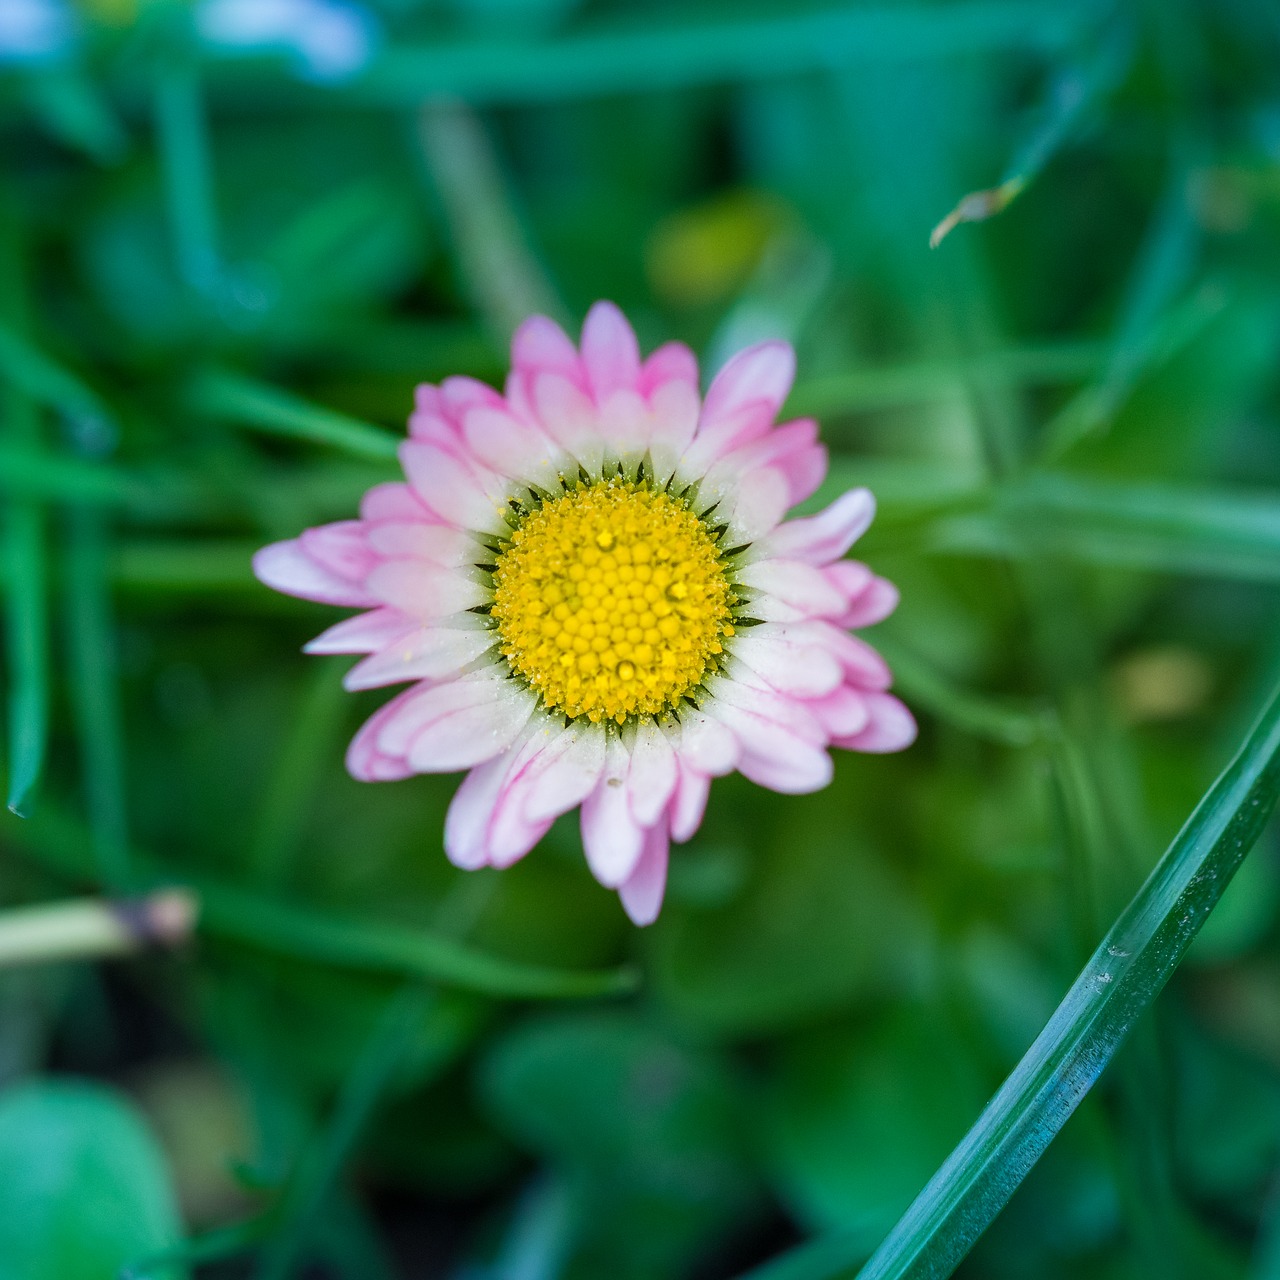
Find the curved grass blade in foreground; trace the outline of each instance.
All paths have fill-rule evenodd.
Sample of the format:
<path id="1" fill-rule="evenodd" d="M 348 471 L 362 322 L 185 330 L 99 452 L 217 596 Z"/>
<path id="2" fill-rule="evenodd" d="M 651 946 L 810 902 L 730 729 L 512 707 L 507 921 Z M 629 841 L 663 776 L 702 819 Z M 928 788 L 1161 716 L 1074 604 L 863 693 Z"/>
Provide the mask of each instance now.
<path id="1" fill-rule="evenodd" d="M 1099 1076 L 1137 1020 L 1158 995 L 1264 827 L 1280 793 L 1280 693 L 1278 689 L 1240 752 L 1207 792 L 1154 870 L 1098 947 L 1048 1023 L 975 1124 L 857 1276 L 857 1280 L 941 1280 L 949 1276 L 1004 1205 Z M 829 1238 L 800 1248 L 755 1272 L 754 1280 L 835 1280 L 852 1275 L 859 1259 Z"/>

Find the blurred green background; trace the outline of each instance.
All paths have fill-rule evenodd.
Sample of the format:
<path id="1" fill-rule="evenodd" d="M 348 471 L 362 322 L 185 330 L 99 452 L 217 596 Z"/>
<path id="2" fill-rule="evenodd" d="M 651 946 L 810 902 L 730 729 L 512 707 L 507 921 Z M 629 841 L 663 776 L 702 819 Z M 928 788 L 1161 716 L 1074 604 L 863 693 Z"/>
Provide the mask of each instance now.
<path id="1" fill-rule="evenodd" d="M 0 0 L 0 478 L 8 796 L 26 816 L 0 819 L 0 902 L 11 907 L 181 883 L 202 898 L 195 938 L 131 958 L 0 967 L 0 1275 L 7 1280 L 428 1280 L 717 1280 L 767 1265 L 769 1280 L 816 1280 L 866 1258 L 975 1118 L 1242 737 L 1280 675 L 1280 14 L 1273 0 L 811 4 L 552 0 Z M 461 372 L 500 381 L 510 329 L 534 309 L 574 326 L 600 296 L 622 304 L 648 347 L 679 337 L 712 369 L 737 347 L 773 335 L 797 345 L 800 376 L 788 409 L 821 417 L 833 474 L 813 505 L 865 482 L 881 512 L 857 553 L 903 589 L 900 611 L 874 632 L 922 726 L 920 743 L 898 758 L 841 756 L 832 787 L 797 799 L 722 780 L 698 837 L 675 855 L 663 917 L 640 933 L 586 871 L 572 818 L 512 871 L 457 873 L 440 849 L 452 778 L 361 786 L 342 772 L 344 742 L 384 695 L 341 692 L 342 660 L 302 658 L 298 647 L 337 615 L 258 587 L 248 569 L 254 547 L 353 512 L 365 487 L 389 476 L 414 384 Z M 1259 842 L 1162 998 L 958 1273 L 971 1278 L 1280 1278 L 1280 861 L 1273 832 Z M 809 1236 L 838 1242 L 838 1263 L 797 1263 L 786 1251 Z M 954 208 L 976 215 L 1006 209 L 929 245 L 930 231 Z"/>

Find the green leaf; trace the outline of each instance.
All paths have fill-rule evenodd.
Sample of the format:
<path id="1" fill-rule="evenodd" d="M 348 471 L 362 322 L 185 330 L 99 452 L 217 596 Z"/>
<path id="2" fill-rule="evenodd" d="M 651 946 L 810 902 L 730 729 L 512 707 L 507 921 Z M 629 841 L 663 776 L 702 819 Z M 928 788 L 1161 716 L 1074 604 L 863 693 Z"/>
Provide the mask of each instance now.
<path id="1" fill-rule="evenodd" d="M 161 1151 L 139 1115 L 119 1093 L 98 1085 L 66 1080 L 25 1083 L 0 1096 L 0 1178 L 5 1190 L 0 1202 L 0 1274 L 22 1280 L 108 1280 L 131 1262 L 171 1246 L 182 1236 L 173 1193 Z M 171 1270 L 165 1280 L 176 1280 L 178 1272 Z"/>
<path id="2" fill-rule="evenodd" d="M 1262 832 L 1280 793 L 1280 690 L 1233 761 L 1213 784 L 1141 889 L 1105 937 L 1039 1036 L 971 1129 L 862 1270 L 857 1280 L 900 1280 L 948 1276 L 1000 1210 L 1108 1064 L 1134 1024 L 1161 991 L 1233 875 Z M 851 1274 L 856 1254 L 832 1259 L 829 1244 L 801 1247 L 789 1276 L 798 1280 L 830 1280 Z M 806 1267 L 799 1261 L 810 1247 L 814 1265 Z"/>

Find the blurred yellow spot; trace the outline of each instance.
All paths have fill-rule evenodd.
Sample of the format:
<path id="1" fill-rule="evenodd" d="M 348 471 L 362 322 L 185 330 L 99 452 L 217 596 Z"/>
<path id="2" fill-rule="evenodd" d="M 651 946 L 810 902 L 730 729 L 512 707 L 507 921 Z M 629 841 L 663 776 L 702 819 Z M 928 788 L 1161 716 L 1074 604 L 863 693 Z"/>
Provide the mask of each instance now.
<path id="1" fill-rule="evenodd" d="M 595 721 L 657 714 L 678 704 L 700 681 L 734 629 L 730 621 L 733 598 L 715 543 L 703 522 L 681 501 L 644 485 L 611 480 L 580 488 L 545 503 L 524 520 L 496 561 L 493 610 L 506 661 L 538 692 L 547 707 Z"/>
<path id="2" fill-rule="evenodd" d="M 1122 660 L 1112 671 L 1112 689 L 1121 714 L 1131 723 L 1177 719 L 1199 710 L 1206 702 L 1211 692 L 1213 681 L 1211 669 L 1203 657 L 1189 649 L 1171 646 L 1139 651 Z"/>
<path id="3" fill-rule="evenodd" d="M 786 212 L 778 202 L 759 192 L 737 190 L 663 218 L 650 235 L 646 248 L 646 268 L 652 290 L 661 300 L 676 306 L 700 306 L 720 301 L 741 288 L 758 264 L 768 244 L 786 223 Z"/>

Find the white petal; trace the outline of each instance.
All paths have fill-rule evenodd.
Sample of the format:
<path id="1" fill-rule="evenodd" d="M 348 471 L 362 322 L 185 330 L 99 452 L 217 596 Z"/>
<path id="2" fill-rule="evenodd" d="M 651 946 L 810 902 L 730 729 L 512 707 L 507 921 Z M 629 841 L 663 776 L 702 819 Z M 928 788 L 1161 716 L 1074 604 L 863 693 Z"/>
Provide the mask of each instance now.
<path id="1" fill-rule="evenodd" d="M 358 614 L 332 626 L 304 646 L 304 652 L 316 654 L 372 653 L 416 629 L 417 623 L 398 610 L 382 607 Z"/>
<path id="2" fill-rule="evenodd" d="M 399 457 L 413 488 L 431 510 L 459 529 L 493 533 L 504 529 L 501 489 L 496 477 L 491 478 L 488 489 L 484 478 L 454 455 L 432 444 L 411 440 L 399 446 Z"/>
<path id="3" fill-rule="evenodd" d="M 596 787 L 583 803 L 581 813 L 582 838 L 588 863 L 597 880 L 608 888 L 616 888 L 630 875 L 642 851 L 644 832 L 631 815 L 626 785 L 630 764 L 629 753 L 616 735 L 608 741 L 604 773 Z"/>
<path id="4" fill-rule="evenodd" d="M 447 525 L 418 520 L 376 522 L 368 526 L 368 541 L 370 546 L 384 557 L 421 559 L 446 567 L 474 564 L 485 553 L 483 546 L 467 533 Z"/>
<path id="5" fill-rule="evenodd" d="M 650 719 L 642 719 L 638 726 L 636 740 L 631 751 L 631 764 L 628 782 L 628 797 L 632 815 L 641 827 L 652 827 L 666 807 L 676 786 L 677 778 L 676 755 L 670 743 L 660 728 Z"/>
<path id="6" fill-rule="evenodd" d="M 801 560 L 814 565 L 824 565 L 841 558 L 870 525 L 875 513 L 875 500 L 870 491 L 864 488 L 847 492 L 817 515 L 785 522 L 770 534 L 761 550 L 765 555 Z"/>
<path id="7" fill-rule="evenodd" d="M 648 830 L 640 857 L 631 873 L 618 889 L 621 902 L 630 919 L 638 926 L 644 927 L 654 922 L 659 914 L 664 896 L 667 873 L 669 846 L 665 822 Z"/>
<path id="8" fill-rule="evenodd" d="M 283 593 L 334 605 L 368 607 L 379 603 L 363 583 L 357 584 L 322 566 L 304 551 L 298 539 L 268 545 L 257 551 L 252 560 L 253 572 L 263 583 Z"/>
<path id="9" fill-rule="evenodd" d="M 344 678 L 344 687 L 352 691 L 419 679 L 438 680 L 455 675 L 496 643 L 495 632 L 483 629 L 465 630 L 431 626 L 412 631 L 355 666 Z"/>
<path id="10" fill-rule="evenodd" d="M 604 726 L 575 722 L 562 731 L 558 744 L 561 749 L 538 764 L 532 772 L 527 797 L 524 801 L 524 815 L 531 821 L 546 820 L 567 812 L 580 803 L 595 789 L 605 765 L 606 753 L 606 731 Z"/>
<path id="11" fill-rule="evenodd" d="M 752 616 L 768 620 L 790 621 L 789 615 L 805 618 L 838 616 L 847 606 L 847 597 L 826 579 L 821 570 L 799 561 L 771 559 L 747 565 L 738 574 L 739 581 L 762 593 L 762 597 L 752 601 L 748 609 Z"/>
<path id="12" fill-rule="evenodd" d="M 736 767 L 740 752 L 738 739 L 723 723 L 699 710 L 689 710 L 681 712 L 678 752 L 681 763 L 698 772 L 713 777 L 728 774 Z"/>
<path id="13" fill-rule="evenodd" d="M 495 757 L 472 769 L 454 794 L 447 812 L 444 830 L 444 849 L 451 862 L 465 869 L 475 869 L 488 863 L 487 834 L 489 822 L 510 764 L 511 752 Z"/>
<path id="14" fill-rule="evenodd" d="M 671 811 L 671 838 L 678 843 L 684 843 L 695 834 L 702 821 L 710 789 L 710 777 L 681 766 L 678 784 Z"/>
<path id="15" fill-rule="evenodd" d="M 460 680 L 431 687 L 423 693 L 420 711 L 424 722 L 410 744 L 406 757 L 415 770 L 426 773 L 447 772 L 473 767 L 507 750 L 530 718 L 536 704 L 535 695 L 501 676 Z"/>
<path id="16" fill-rule="evenodd" d="M 819 698 L 835 690 L 842 683 L 844 672 L 842 666 L 820 643 L 821 635 L 801 624 L 793 625 L 768 623 L 745 629 L 733 639 L 733 655 L 778 690 L 802 698 Z"/>
<path id="17" fill-rule="evenodd" d="M 385 561 L 372 571 L 368 580 L 369 593 L 378 601 L 393 606 L 413 618 L 422 621 L 431 621 L 483 604 L 491 597 L 488 589 L 464 576 L 460 571 L 435 565 L 419 560 L 397 559 Z"/>

